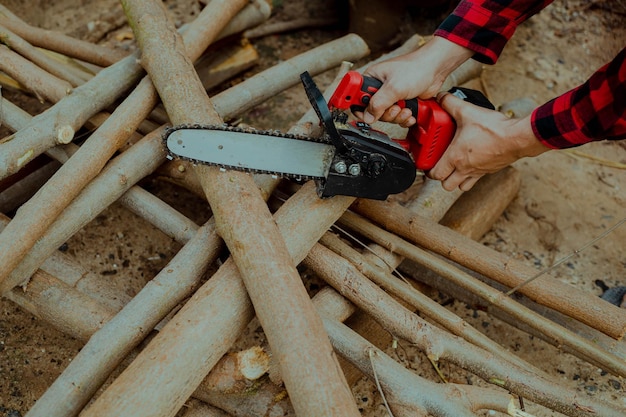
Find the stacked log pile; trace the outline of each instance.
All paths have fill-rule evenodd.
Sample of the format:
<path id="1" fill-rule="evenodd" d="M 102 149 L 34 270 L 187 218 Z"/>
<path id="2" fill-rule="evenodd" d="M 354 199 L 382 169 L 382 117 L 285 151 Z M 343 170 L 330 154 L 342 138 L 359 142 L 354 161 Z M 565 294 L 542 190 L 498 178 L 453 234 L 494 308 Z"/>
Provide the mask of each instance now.
<path id="1" fill-rule="evenodd" d="M 321 200 L 311 182 L 297 187 L 274 178 L 167 160 L 161 137 L 168 124 L 198 123 L 217 124 L 234 118 L 299 82 L 299 73 L 336 71 L 337 81 L 353 62 L 368 56 L 368 46 L 356 35 L 344 36 L 287 60 L 209 98 L 207 92 L 255 59 L 247 44 L 225 56 L 244 55 L 243 62 L 225 71 L 215 53 L 203 54 L 209 45 L 224 36 L 259 26 L 271 13 L 265 1 L 211 0 L 192 23 L 178 33 L 161 1 L 129 0 L 121 2 L 139 49 L 128 57 L 103 47 L 32 27 L 0 5 L 2 40 L 0 68 L 14 87 L 51 105 L 33 116 L 6 99 L 2 99 L 2 124 L 14 133 L 0 140 L 0 206 L 2 213 L 0 240 L 0 290 L 3 296 L 86 344 L 26 415 L 30 416 L 94 416 L 255 415 L 360 416 L 350 387 L 362 373 L 375 380 L 393 415 L 473 416 L 485 409 L 523 417 L 521 398 L 569 416 L 624 416 L 626 409 L 578 394 L 493 341 L 419 290 L 429 285 L 469 303 L 477 299 L 488 306 L 489 313 L 619 377 L 626 377 L 626 311 L 557 281 L 534 281 L 518 289 L 518 299 L 503 293 L 537 274 L 536 270 L 476 242 L 518 192 L 519 176 L 513 167 L 486 178 L 458 202 L 459 192 L 445 193 L 435 181 L 416 185 L 412 199 L 378 202 L 339 196 Z M 56 249 L 115 202 L 151 223 L 182 246 L 180 250 L 132 299 Z M 384 352 L 392 336 L 414 343 L 430 360 L 450 362 L 492 384 L 486 387 L 429 381 L 408 370 Z M 177 185 L 205 197 L 214 217 L 200 226 L 136 184 L 157 172 Z M 233 345 L 256 315 L 270 346 L 230 352 Z M 294 133 L 320 135 L 316 115 L 310 110 L 290 131 Z M 328 284 L 312 297 L 299 274 L 299 265 Z M 472 64 L 455 73 L 449 84 L 460 84 L 477 75 Z M 399 54 L 419 47 L 421 38 L 415 36 L 392 54 Z M 348 238 L 353 234 L 370 243 L 365 251 Z M 401 281 L 394 272 L 401 266 L 413 279 Z M 60 61 L 41 51 L 52 51 L 72 59 Z M 489 210 L 476 205 L 475 201 L 489 201 Z M 224 263 L 218 258 L 227 248 L 229 257 Z M 76 140 L 77 133 L 86 130 L 89 136 Z M 70 64 L 73 59 L 85 63 L 82 67 Z"/>

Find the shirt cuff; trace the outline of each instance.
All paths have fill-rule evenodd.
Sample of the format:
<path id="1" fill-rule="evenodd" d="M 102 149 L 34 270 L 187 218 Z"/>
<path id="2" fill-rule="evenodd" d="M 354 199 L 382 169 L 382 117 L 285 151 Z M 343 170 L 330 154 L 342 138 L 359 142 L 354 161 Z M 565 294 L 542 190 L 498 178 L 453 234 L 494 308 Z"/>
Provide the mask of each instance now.
<path id="1" fill-rule="evenodd" d="M 545 145 L 553 149 L 562 149 L 574 147 L 593 141 L 594 139 L 584 133 L 584 123 L 577 117 L 575 107 L 571 104 L 573 92 L 569 92 L 552 100 L 537 108 L 533 112 L 531 116 L 531 126 L 536 137 Z"/>
<path id="2" fill-rule="evenodd" d="M 494 64 L 497 60 L 504 47 L 517 28 L 517 21 L 493 12 L 477 4 L 469 2 L 461 2 L 456 8 L 441 24 L 434 34 L 467 48 L 475 52 L 474 59 L 487 64 Z"/>

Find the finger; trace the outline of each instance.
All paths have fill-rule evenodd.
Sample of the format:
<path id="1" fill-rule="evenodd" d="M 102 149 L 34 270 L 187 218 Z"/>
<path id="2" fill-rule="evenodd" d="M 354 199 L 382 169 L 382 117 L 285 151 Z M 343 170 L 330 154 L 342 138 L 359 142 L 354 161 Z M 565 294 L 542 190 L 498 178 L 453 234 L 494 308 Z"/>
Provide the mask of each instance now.
<path id="1" fill-rule="evenodd" d="M 396 102 L 402 98 L 401 96 L 390 88 L 385 84 L 374 94 L 373 94 L 366 109 L 364 117 L 371 116 L 372 120 L 371 122 L 364 118 L 364 121 L 368 123 L 372 123 L 380 118 L 388 108 L 392 107 Z"/>
<path id="2" fill-rule="evenodd" d="M 390 122 L 396 122 L 396 119 L 401 112 L 402 109 L 398 106 L 396 105 L 392 105 L 391 107 L 386 110 L 380 118 L 381 121 Z"/>
<path id="3" fill-rule="evenodd" d="M 458 171 L 454 171 L 452 174 L 442 181 L 442 185 L 445 190 L 448 191 L 452 191 L 461 185 L 467 178 L 467 177 L 458 173 Z"/>
<path id="4" fill-rule="evenodd" d="M 410 116 L 404 123 L 400 123 L 400 126 L 405 128 L 409 128 L 413 126 L 417 123 L 417 120 L 414 118 L 416 117 Z"/>
<path id="5" fill-rule="evenodd" d="M 431 170 L 426 173 L 428 177 L 436 180 L 443 181 L 453 174 L 456 168 L 445 159 L 445 153 L 444 158 L 440 159 Z"/>
<path id="6" fill-rule="evenodd" d="M 413 117 L 413 115 L 410 109 L 406 108 L 403 108 L 396 117 L 394 122 L 402 126 L 403 127 L 409 127 L 416 123 L 415 117 Z"/>
<path id="7" fill-rule="evenodd" d="M 481 177 L 470 177 L 466 179 L 458 186 L 460 190 L 465 192 L 470 190 L 477 182 L 480 178 Z"/>

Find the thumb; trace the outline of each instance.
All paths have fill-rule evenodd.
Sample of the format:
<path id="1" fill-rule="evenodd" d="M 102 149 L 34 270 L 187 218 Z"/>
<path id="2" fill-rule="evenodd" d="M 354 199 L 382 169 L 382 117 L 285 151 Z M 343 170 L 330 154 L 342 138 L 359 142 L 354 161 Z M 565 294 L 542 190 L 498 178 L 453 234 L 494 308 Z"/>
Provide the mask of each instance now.
<path id="1" fill-rule="evenodd" d="M 387 87 L 383 84 L 377 92 L 373 94 L 367 107 L 364 114 L 364 122 L 371 123 L 379 119 L 385 112 L 388 108 L 395 104 L 398 100 L 392 89 Z"/>
<path id="2" fill-rule="evenodd" d="M 457 120 L 461 116 L 461 112 L 464 107 L 465 101 L 460 98 L 455 96 L 448 92 L 441 92 L 437 94 L 436 99 L 442 108 L 451 115 L 453 119 Z"/>

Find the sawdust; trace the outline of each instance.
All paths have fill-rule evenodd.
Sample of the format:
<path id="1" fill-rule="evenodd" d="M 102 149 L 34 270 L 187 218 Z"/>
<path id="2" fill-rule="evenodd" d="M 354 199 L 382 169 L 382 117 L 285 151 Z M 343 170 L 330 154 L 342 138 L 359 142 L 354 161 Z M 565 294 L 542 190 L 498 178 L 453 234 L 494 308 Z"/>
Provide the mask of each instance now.
<path id="1" fill-rule="evenodd" d="M 482 240 L 484 244 L 538 268 L 545 268 L 583 246 L 626 215 L 626 171 L 566 152 L 550 152 L 537 158 L 521 160 L 514 165 L 522 175 L 521 190 L 504 214 Z M 612 58 L 626 43 L 625 15 L 610 9 L 611 2 L 578 0 L 560 0 L 520 27 L 495 66 L 485 68 L 482 83 L 491 100 L 498 105 L 519 97 L 529 97 L 541 103 L 581 83 L 597 68 Z M 67 337 L 6 300 L 0 300 L 0 416 L 15 417 L 25 414 L 81 348 L 82 343 Z M 64 249 L 84 266 L 108 279 L 120 282 L 131 296 L 162 267 L 180 247 L 143 221 L 114 204 L 66 243 Z M 623 381 L 479 311 L 455 301 L 449 305 L 458 315 L 516 354 L 539 366 L 562 383 L 579 391 L 626 407 L 626 387 Z M 29 1 L 26 8 L 20 0 L 2 2 L 29 22 L 96 42 L 129 49 L 135 47 L 116 0 L 85 0 Z M 599 296 L 600 290 L 594 282 L 601 279 L 609 286 L 626 285 L 626 227 L 622 227 L 540 279 L 564 281 Z M 253 42 L 261 54 L 261 62 L 250 72 L 255 72 L 342 34 L 342 26 L 305 30 L 261 38 Z M 258 127 L 285 130 L 309 108 L 300 88 L 292 88 L 242 116 L 244 123 Z M 192 218 L 201 221 L 210 215 L 201 201 L 177 190 L 148 180 L 144 185 Z M 353 390 L 364 416 L 386 416 L 373 382 L 363 379 Z M 278 1 L 273 19 L 289 20 L 306 10 L 311 15 L 328 12 L 328 2 Z M 436 374 L 424 355 L 401 341 L 399 349 L 389 351 L 421 375 L 436 380 Z M 626 144 L 599 142 L 578 149 L 594 157 L 626 164 Z M 200 9 L 200 2 L 189 0 L 165 0 L 178 26 L 192 19 Z M 403 36 L 412 32 L 428 34 L 440 18 L 429 11 L 428 18 L 409 15 L 399 33 Z M 480 379 L 443 362 L 440 369 L 450 381 L 484 384 Z M 559 415 L 529 404 L 529 411 L 538 416 Z M 330 81 L 332 73 L 319 77 L 321 84 Z"/>

